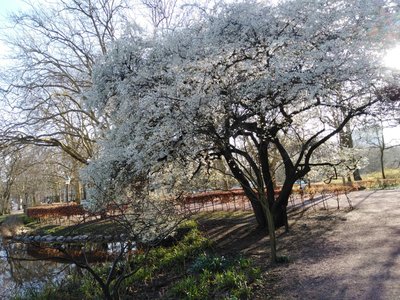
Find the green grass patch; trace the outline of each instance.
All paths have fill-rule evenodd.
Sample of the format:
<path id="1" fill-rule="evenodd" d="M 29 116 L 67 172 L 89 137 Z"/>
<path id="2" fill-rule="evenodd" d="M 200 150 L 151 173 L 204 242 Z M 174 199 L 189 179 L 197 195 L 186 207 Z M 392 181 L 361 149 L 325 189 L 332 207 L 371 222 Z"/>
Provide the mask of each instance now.
<path id="1" fill-rule="evenodd" d="M 28 217 L 24 214 L 20 213 L 22 214 L 11 214 L 1 215 L 0 218 L 0 224 L 1 224 L 9 219 L 12 220 L 13 223 L 18 222 L 16 223 L 21 223 L 26 226 L 30 224 L 32 221 L 34 224 L 35 220 L 33 219 Z"/>
<path id="2" fill-rule="evenodd" d="M 176 299 L 200 300 L 203 299 L 250 299 L 251 295 L 251 284 L 260 278 L 261 273 L 259 269 L 252 267 L 251 260 L 242 258 L 228 259 L 222 256 L 202 254 L 194 260 L 189 270 L 190 275 L 174 284 L 168 293 L 169 297 Z"/>
<path id="3" fill-rule="evenodd" d="M 79 224 L 67 226 L 51 224 L 45 224 L 34 222 L 27 224 L 28 227 L 32 229 L 32 233 L 36 235 L 51 235 L 56 236 L 79 235 L 83 234 L 90 235 L 111 235 L 120 234 L 125 232 L 125 228 L 117 223 L 109 220 L 101 220 L 99 221 L 95 221 Z"/>
<path id="4" fill-rule="evenodd" d="M 197 221 L 208 221 L 212 220 L 229 219 L 239 219 L 251 216 L 253 216 L 253 212 L 249 211 L 218 211 L 214 212 L 201 212 L 196 214 L 192 216 L 193 219 Z"/>
<path id="5" fill-rule="evenodd" d="M 400 168 L 395 168 L 397 169 L 385 169 L 385 175 L 387 179 L 396 179 L 400 178 Z M 382 173 L 379 171 L 375 172 L 374 172 L 362 175 L 363 180 L 373 180 L 382 179 Z"/>
<path id="6" fill-rule="evenodd" d="M 0 215 L 0 226 L 3 222 L 3 221 L 10 215 Z"/>
<path id="7" fill-rule="evenodd" d="M 146 258 L 144 254 L 135 257 L 136 264 L 146 263 L 131 279 L 130 285 L 142 285 L 153 281 L 162 277 L 183 277 L 178 275 L 186 274 L 183 279 L 178 280 L 169 286 L 166 295 L 166 299 L 250 299 L 251 293 L 251 284 L 260 278 L 260 270 L 253 267 L 250 259 L 240 258 L 227 258 L 213 253 L 211 242 L 206 238 L 202 234 L 197 228 L 192 228 L 179 243 L 171 247 L 157 247 L 150 252 Z"/>
<path id="8" fill-rule="evenodd" d="M 161 274 L 170 273 L 177 273 L 184 272 L 187 265 L 199 255 L 205 251 L 209 250 L 211 246 L 211 241 L 203 236 L 201 232 L 197 228 L 193 228 L 185 234 L 181 241 L 171 247 L 155 247 L 148 252 L 142 249 L 133 259 L 132 264 L 139 266 L 141 266 L 137 273 L 133 277 L 134 281 L 141 281 L 145 282 L 153 279 L 157 277 Z"/>
<path id="9" fill-rule="evenodd" d="M 22 214 L 20 215 L 19 216 L 25 226 L 33 226 L 31 225 L 36 224 L 38 223 L 37 219 L 30 217 L 26 216 L 28 215 Z"/>

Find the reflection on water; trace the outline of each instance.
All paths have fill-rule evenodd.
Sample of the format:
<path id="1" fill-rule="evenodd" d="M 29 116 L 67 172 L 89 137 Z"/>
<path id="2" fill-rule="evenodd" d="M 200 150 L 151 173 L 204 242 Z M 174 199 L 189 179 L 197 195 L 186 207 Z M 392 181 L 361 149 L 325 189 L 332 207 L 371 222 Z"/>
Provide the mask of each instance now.
<path id="1" fill-rule="evenodd" d="M 39 290 L 47 283 L 51 283 L 58 284 L 66 276 L 77 272 L 80 273 L 76 266 L 72 263 L 72 259 L 80 261 L 84 260 L 91 263 L 102 262 L 112 259 L 116 253 L 127 246 L 130 250 L 134 250 L 134 244 L 118 242 L 112 243 L 96 243 L 81 245 L 83 244 L 67 244 L 62 246 L 62 252 L 44 245 L 36 244 L 13 243 L 0 239 L 0 299 L 7 299 L 18 294 L 33 290 Z"/>
<path id="2" fill-rule="evenodd" d="M 68 272 L 72 271 L 72 265 L 67 265 L 55 262 L 36 259 L 27 255 L 27 244 L 9 243 L 0 239 L 0 299 L 8 299 L 19 292 L 39 289 L 44 286 L 45 283 L 51 282 L 56 283 L 64 277 Z"/>

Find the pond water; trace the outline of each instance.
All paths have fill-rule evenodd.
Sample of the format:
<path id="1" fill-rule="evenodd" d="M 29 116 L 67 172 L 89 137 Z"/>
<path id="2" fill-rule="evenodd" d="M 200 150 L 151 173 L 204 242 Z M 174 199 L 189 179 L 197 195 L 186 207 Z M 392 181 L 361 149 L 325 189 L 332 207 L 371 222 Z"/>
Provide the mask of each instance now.
<path id="1" fill-rule="evenodd" d="M 72 265 L 64 264 L 55 261 L 47 260 L 43 260 L 33 257 L 28 254 L 28 245 L 19 243 L 8 243 L 7 241 L 3 241 L 0 236 L 0 299 L 8 299 L 20 293 L 41 289 L 46 283 L 51 282 L 56 283 L 66 276 L 67 273 L 72 271 Z"/>
<path id="2" fill-rule="evenodd" d="M 68 275 L 75 273 L 80 274 L 78 268 L 63 254 L 45 245 L 40 244 L 18 243 L 3 240 L 0 236 L 0 299 L 9 299 L 14 296 L 42 289 L 45 284 L 50 283 L 57 284 Z M 126 243 L 118 242 L 113 243 L 91 244 L 85 244 L 85 258 L 92 263 L 104 262 L 111 259 Z M 67 249 L 68 255 L 75 255 L 74 259 L 81 259 L 83 244 L 77 244 L 69 245 L 67 244 L 63 247 Z"/>

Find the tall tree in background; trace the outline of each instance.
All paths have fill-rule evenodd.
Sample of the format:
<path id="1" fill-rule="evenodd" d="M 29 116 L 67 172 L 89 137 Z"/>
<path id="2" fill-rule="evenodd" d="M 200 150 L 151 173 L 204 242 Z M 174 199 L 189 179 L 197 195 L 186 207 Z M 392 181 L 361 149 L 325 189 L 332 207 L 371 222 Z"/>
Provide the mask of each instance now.
<path id="1" fill-rule="evenodd" d="M 101 130 L 107 126 L 106 115 L 96 115 L 94 111 L 85 106 L 86 92 L 91 86 L 92 69 L 98 56 L 105 55 L 113 41 L 129 30 L 129 23 L 123 15 L 127 8 L 123 0 L 119 1 L 104 0 L 99 1 L 67 0 L 48 4 L 32 2 L 26 11 L 12 15 L 10 27 L 4 32 L 3 40 L 11 49 L 10 65 L 6 72 L 2 72 L 2 80 L 5 87 L 2 103 L 3 109 L 0 136 L 0 143 L 5 144 L 31 144 L 41 146 L 57 147 L 81 163 L 85 164 L 95 153 L 95 142 Z"/>
<path id="2" fill-rule="evenodd" d="M 28 144 L 59 149 L 75 160 L 72 184 L 80 186 L 79 171 L 97 152 L 97 142 L 108 129 L 107 112 L 98 114 L 86 105 L 87 99 L 86 93 L 92 84 L 92 71 L 97 59 L 107 53 L 117 38 L 130 35 L 140 29 L 135 23 L 138 12 L 130 1 L 118 0 L 89 1 L 85 0 L 62 0 L 53 2 L 27 2 L 24 11 L 12 14 L 7 28 L 3 28 L 2 40 L 9 48 L 8 67 L 2 70 L 0 76 L 1 95 L 0 134 L 0 145 L 13 147 Z M 150 28 L 146 28 L 142 33 L 168 31 L 181 22 L 190 10 L 182 8 L 183 2 L 174 0 L 158 1 L 143 0 L 136 3 L 146 7 L 141 11 L 143 20 L 149 19 Z M 59 158 L 57 149 L 54 156 Z"/>
<path id="3" fill-rule="evenodd" d="M 21 170 L 18 170 L 18 164 L 20 157 L 19 152 L 15 149 L 9 149 L 3 149 L 0 153 L 0 211 L 0 215 L 9 214 L 11 210 L 11 191 L 15 182 L 16 178 Z"/>
<path id="4" fill-rule="evenodd" d="M 370 120 L 364 132 L 367 136 L 365 137 L 365 141 L 368 146 L 375 148 L 379 150 L 379 162 L 382 179 L 386 179 L 385 166 L 385 153 L 386 151 L 400 146 L 398 142 L 393 143 L 394 141 L 385 139 L 384 130 L 385 127 L 382 120 Z"/>
<path id="5" fill-rule="evenodd" d="M 354 123 L 356 123 L 356 120 L 352 120 L 352 122 L 347 122 L 347 123 L 339 134 L 339 147 L 341 148 L 354 149 L 353 134 L 354 127 Z M 343 121 L 343 119 L 347 114 L 346 108 L 344 107 L 340 110 L 334 109 L 333 112 L 331 122 L 333 127 L 335 127 Z M 359 168 L 355 168 L 352 175 L 353 175 L 355 181 L 359 181 L 362 180 Z M 353 157 L 354 165 L 356 165 L 357 159 Z M 349 183 L 351 181 L 351 176 L 349 175 L 347 179 Z M 345 182 L 346 178 L 343 178 L 344 183 Z"/>
<path id="6" fill-rule="evenodd" d="M 52 149 L 46 148 L 37 148 L 33 146 L 26 145 L 22 147 L 14 148 L 8 147 L 1 150 L 1 162 L 0 175 L 1 179 L 0 192 L 0 213 L 10 213 L 13 201 L 20 210 L 22 205 L 25 208 L 38 204 L 42 201 L 61 201 L 65 200 L 65 187 L 66 175 L 73 176 L 75 160 L 67 156 L 63 158 L 62 151 L 56 152 Z M 77 182 L 76 178 L 72 178 L 71 185 L 69 188 L 70 192 L 73 197 L 69 197 L 71 201 L 79 201 L 81 196 L 80 192 L 81 186 Z"/>

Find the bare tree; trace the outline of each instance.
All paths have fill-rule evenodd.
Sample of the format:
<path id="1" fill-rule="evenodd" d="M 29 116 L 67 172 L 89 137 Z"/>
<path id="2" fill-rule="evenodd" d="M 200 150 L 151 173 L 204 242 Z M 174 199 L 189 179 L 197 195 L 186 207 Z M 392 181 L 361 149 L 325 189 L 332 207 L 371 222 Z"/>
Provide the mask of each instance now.
<path id="1" fill-rule="evenodd" d="M 0 174 L 0 215 L 6 214 L 10 213 L 11 209 L 11 204 L 10 200 L 11 194 L 11 189 L 15 181 L 17 174 L 17 164 L 20 158 L 18 151 L 10 151 L 10 149 L 6 149 L 1 152 L 0 157 L 1 161 Z"/>
<path id="2" fill-rule="evenodd" d="M 384 134 L 384 128 L 385 128 L 383 120 L 373 120 L 369 127 L 367 131 L 366 144 L 373 148 L 379 149 L 379 158 L 380 170 L 382 179 L 386 179 L 385 168 L 385 152 L 390 149 L 400 146 L 400 143 L 393 143 L 393 141 L 387 141 Z"/>
<path id="3" fill-rule="evenodd" d="M 155 30 L 159 28 L 164 29 L 170 29 L 175 16 L 175 13 L 177 5 L 178 0 L 141 0 L 142 4 L 147 8 L 150 20 Z"/>
<path id="4" fill-rule="evenodd" d="M 3 93 L 3 118 L 0 129 L 0 143 L 8 145 L 31 144 L 41 146 L 57 147 L 84 165 L 95 154 L 95 142 L 101 130 L 107 127 L 106 115 L 97 115 L 95 111 L 87 108 L 85 92 L 91 85 L 92 68 L 97 58 L 105 54 L 116 37 L 123 34 L 127 21 L 124 17 L 124 12 L 127 8 L 123 0 L 115 1 L 110 0 L 98 1 L 64 0 L 57 3 L 37 5 L 37 2 L 28 2 L 30 10 L 10 15 L 10 25 L 3 34 L 3 40 L 11 49 L 11 66 L 1 74 L 5 87 Z"/>

